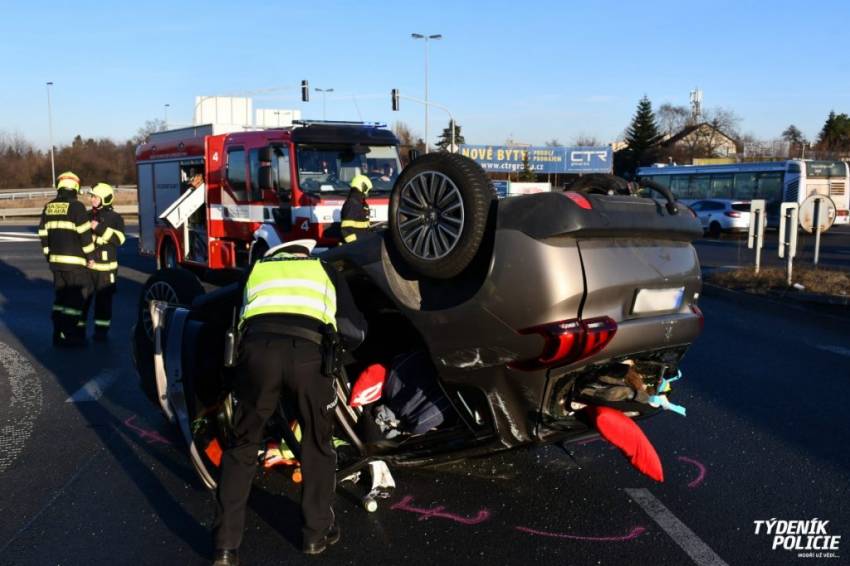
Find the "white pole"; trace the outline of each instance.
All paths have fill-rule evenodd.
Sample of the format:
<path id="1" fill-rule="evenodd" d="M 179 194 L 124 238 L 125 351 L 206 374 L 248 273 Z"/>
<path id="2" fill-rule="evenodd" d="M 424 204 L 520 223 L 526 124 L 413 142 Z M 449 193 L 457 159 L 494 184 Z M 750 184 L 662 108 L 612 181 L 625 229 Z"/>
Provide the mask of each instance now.
<path id="1" fill-rule="evenodd" d="M 425 132 L 425 154 L 429 153 L 429 107 L 428 103 L 429 97 L 428 85 L 429 49 L 428 47 L 429 43 L 429 39 L 426 35 L 425 40 L 425 124 L 424 128 Z"/>
<path id="2" fill-rule="evenodd" d="M 53 135 L 52 126 L 52 112 L 51 103 L 50 88 L 53 84 L 53 82 L 47 82 L 46 85 L 47 92 L 48 110 L 49 132 L 50 156 L 51 162 L 52 185 L 55 189 L 56 185 L 55 163 L 54 152 Z"/>
<path id="3" fill-rule="evenodd" d="M 817 267 L 819 258 L 820 234 L 821 234 L 820 226 L 821 198 L 814 199 L 814 210 L 815 236 L 815 240 L 814 259 L 813 263 L 815 267 Z"/>

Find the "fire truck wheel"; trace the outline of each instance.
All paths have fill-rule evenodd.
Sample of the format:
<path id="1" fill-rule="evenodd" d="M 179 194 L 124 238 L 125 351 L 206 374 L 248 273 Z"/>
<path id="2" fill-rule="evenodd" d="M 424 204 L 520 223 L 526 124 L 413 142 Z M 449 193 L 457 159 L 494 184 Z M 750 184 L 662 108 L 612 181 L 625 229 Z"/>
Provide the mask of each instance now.
<path id="1" fill-rule="evenodd" d="M 450 153 L 434 153 L 420 157 L 409 164 L 397 179 L 390 198 L 389 225 L 394 246 L 406 263 L 423 276 L 439 279 L 450 279 L 462 272 L 474 258 L 484 237 L 491 202 L 496 196 L 483 169 L 468 157 Z"/>
<path id="2" fill-rule="evenodd" d="M 171 304 L 188 306 L 198 296 L 205 292 L 196 276 L 183 268 L 158 270 L 146 281 L 141 292 L 137 306 L 137 320 L 133 329 L 133 351 L 142 389 L 148 398 L 158 406 L 155 381 L 153 338 L 151 318 L 149 308 L 150 301 L 155 300 L 165 301 Z"/>

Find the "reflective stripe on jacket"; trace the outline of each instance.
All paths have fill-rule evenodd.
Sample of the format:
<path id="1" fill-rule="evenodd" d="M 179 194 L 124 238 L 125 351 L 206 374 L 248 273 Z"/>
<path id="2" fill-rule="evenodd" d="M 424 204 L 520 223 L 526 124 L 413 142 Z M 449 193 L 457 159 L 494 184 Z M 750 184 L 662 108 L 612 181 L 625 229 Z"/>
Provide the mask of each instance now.
<path id="1" fill-rule="evenodd" d="M 257 262 L 251 271 L 245 286 L 242 311 L 240 318 L 240 328 L 251 318 L 262 315 L 273 314 L 305 316 L 336 327 L 336 290 L 320 261 L 315 258 L 305 258 L 284 254 L 278 254 L 269 258 L 265 258 Z"/>
<path id="2" fill-rule="evenodd" d="M 43 252 L 53 271 L 63 271 L 84 268 L 89 259 L 93 259 L 94 245 L 89 217 L 85 207 L 77 198 L 76 191 L 60 189 L 56 197 L 44 207 L 39 225 L 38 234 L 41 240 Z"/>
<path id="3" fill-rule="evenodd" d="M 92 220 L 97 220 L 97 226 L 93 229 L 95 248 L 93 256 L 94 264 L 91 268 L 96 271 L 109 272 L 118 270 L 117 249 L 126 241 L 124 220 L 110 205 L 91 210 Z"/>

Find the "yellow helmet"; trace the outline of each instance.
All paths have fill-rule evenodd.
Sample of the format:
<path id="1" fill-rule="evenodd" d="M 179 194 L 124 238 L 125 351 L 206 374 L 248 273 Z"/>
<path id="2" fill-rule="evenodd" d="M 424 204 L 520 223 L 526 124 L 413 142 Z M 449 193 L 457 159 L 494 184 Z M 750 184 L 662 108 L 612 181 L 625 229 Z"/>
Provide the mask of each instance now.
<path id="1" fill-rule="evenodd" d="M 114 191 L 112 186 L 106 183 L 101 182 L 97 184 L 91 189 L 91 193 L 100 198 L 103 205 L 108 206 L 112 204 L 114 196 Z"/>
<path id="2" fill-rule="evenodd" d="M 357 174 L 350 182 L 350 187 L 355 189 L 361 192 L 365 195 L 372 189 L 372 183 L 370 179 L 366 176 L 361 174 Z"/>
<path id="3" fill-rule="evenodd" d="M 79 191 L 80 187 L 80 180 L 77 175 L 70 171 L 65 172 L 60 174 L 57 179 L 57 189 L 68 189 L 76 191 Z"/>

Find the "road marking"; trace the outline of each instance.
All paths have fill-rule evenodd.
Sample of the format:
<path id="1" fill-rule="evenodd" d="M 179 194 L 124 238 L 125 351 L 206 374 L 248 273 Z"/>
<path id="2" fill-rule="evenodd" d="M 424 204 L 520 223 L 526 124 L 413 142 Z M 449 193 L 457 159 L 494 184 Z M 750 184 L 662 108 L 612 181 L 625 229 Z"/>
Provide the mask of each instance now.
<path id="1" fill-rule="evenodd" d="M 0 412 L 5 418 L 0 421 L 0 473 L 8 469 L 21 453 L 34 427 L 34 423 L 42 410 L 42 387 L 39 377 L 30 362 L 13 348 L 0 341 L 0 363 L 8 378 L 11 389 L 8 409 Z"/>
<path id="2" fill-rule="evenodd" d="M 27 243 L 36 242 L 38 238 L 36 236 L 32 238 L 28 238 L 15 236 L 5 236 L 0 233 L 0 242 L 14 243 L 27 242 Z"/>
<path id="3" fill-rule="evenodd" d="M 0 232 L 0 236 L 17 236 L 33 238 L 38 238 L 37 233 L 33 232 L 24 232 L 8 231 Z"/>
<path id="4" fill-rule="evenodd" d="M 647 489 L 641 488 L 633 489 L 625 488 L 626 492 L 686 553 L 698 566 L 729 566 L 692 531 L 674 515 L 656 498 Z"/>
<path id="5" fill-rule="evenodd" d="M 117 374 L 110 371 L 103 371 L 65 400 L 65 403 L 72 403 L 96 401 L 100 399 L 105 391 L 117 380 Z"/>
<path id="6" fill-rule="evenodd" d="M 815 345 L 816 348 L 821 350 L 840 355 L 850 357 L 850 349 L 843 347 L 839 346 L 825 345 Z"/>

